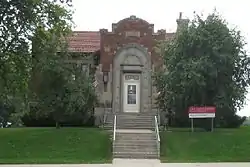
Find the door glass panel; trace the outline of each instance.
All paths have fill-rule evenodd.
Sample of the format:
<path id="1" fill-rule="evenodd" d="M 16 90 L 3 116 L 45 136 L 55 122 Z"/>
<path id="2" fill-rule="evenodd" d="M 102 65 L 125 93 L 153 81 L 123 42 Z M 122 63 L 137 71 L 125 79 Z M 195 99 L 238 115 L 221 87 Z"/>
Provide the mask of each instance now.
<path id="1" fill-rule="evenodd" d="M 128 85 L 127 88 L 127 92 L 128 90 L 127 95 L 127 104 L 136 104 L 136 85 Z"/>

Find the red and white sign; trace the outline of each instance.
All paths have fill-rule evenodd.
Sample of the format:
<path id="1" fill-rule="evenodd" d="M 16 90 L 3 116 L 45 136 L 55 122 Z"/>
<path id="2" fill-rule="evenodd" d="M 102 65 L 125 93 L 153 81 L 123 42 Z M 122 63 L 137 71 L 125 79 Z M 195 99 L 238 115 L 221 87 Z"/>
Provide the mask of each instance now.
<path id="1" fill-rule="evenodd" d="M 215 118 L 216 109 L 217 108 L 213 106 L 199 107 L 198 107 L 193 106 L 189 107 L 188 114 L 189 112 L 189 118 Z"/>

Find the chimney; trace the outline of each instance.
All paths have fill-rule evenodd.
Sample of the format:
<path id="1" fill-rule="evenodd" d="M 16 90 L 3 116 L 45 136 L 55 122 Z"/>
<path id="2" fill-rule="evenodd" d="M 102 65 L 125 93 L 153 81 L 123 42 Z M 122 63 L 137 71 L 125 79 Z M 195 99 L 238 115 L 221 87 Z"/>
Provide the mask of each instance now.
<path id="1" fill-rule="evenodd" d="M 185 27 L 189 25 L 188 24 L 190 20 L 188 19 L 183 19 L 182 16 L 182 12 L 179 13 L 179 18 L 176 20 L 177 24 L 177 31 L 181 30 L 180 29 Z"/>
<path id="2" fill-rule="evenodd" d="M 180 12 L 179 15 L 179 20 L 183 19 L 182 18 L 182 12 Z"/>

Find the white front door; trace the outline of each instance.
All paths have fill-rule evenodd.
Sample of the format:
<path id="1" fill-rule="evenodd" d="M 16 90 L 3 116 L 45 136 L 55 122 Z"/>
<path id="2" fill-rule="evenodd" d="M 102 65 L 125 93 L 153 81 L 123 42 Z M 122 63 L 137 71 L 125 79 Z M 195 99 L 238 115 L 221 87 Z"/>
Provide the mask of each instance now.
<path id="1" fill-rule="evenodd" d="M 138 80 L 125 80 L 124 85 L 124 89 L 123 94 L 124 92 L 124 112 L 139 112 L 140 108 L 140 81 Z"/>

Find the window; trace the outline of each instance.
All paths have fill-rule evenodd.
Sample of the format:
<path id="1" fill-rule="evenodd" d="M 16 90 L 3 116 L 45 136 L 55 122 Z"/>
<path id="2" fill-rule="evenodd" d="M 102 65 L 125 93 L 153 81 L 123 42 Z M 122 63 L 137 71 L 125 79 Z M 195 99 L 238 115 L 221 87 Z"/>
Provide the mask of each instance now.
<path id="1" fill-rule="evenodd" d="M 127 88 L 127 104 L 136 104 L 136 85 L 128 85 Z"/>

